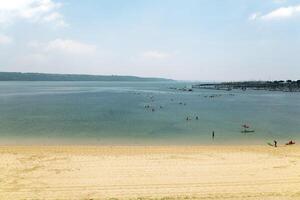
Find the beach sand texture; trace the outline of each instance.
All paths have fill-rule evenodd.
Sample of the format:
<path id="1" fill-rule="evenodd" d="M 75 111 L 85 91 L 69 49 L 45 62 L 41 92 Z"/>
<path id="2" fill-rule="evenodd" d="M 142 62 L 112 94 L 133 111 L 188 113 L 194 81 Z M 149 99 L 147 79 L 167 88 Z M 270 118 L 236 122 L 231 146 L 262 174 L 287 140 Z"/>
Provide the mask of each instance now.
<path id="1" fill-rule="evenodd" d="M 242 200 L 247 199 L 279 200 L 300 199 L 300 146 L 294 146 L 274 148 L 267 146 L 155 146 L 148 147 L 136 146 L 100 146 L 96 147 L 88 146 L 0 146 L 0 200 L 23 200 L 27 199 L 42 200 L 90 200 L 115 198 L 120 199 L 234 199 Z"/>

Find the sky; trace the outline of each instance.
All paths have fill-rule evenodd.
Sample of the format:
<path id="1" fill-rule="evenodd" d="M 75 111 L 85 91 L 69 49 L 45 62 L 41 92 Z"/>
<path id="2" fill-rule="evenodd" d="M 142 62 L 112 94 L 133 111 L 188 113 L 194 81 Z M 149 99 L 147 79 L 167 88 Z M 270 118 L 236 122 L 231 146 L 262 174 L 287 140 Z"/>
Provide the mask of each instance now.
<path id="1" fill-rule="evenodd" d="M 87 74 L 112 75 L 130 75 L 146 77 L 162 77 L 183 80 L 219 81 L 250 80 L 300 79 L 300 0 L 148 0 L 8 0 L 0 0 L 0 71 Z"/>

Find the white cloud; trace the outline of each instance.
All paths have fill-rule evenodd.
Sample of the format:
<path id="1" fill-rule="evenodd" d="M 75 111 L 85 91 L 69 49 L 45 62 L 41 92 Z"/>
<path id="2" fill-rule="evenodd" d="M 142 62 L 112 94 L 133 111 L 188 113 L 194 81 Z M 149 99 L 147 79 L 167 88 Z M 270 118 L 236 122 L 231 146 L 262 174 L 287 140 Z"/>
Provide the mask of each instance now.
<path id="1" fill-rule="evenodd" d="M 29 46 L 33 48 L 38 48 L 36 49 L 42 50 L 46 52 L 59 53 L 77 55 L 87 55 L 94 54 L 96 51 L 96 46 L 94 45 L 88 44 L 81 42 L 73 40 L 67 39 L 61 39 L 59 38 L 45 43 L 41 43 L 34 41 L 29 43 Z"/>
<path id="2" fill-rule="evenodd" d="M 50 13 L 50 14 L 45 16 L 43 19 L 43 21 L 48 22 L 54 22 L 56 25 L 64 27 L 68 26 L 68 25 L 64 20 L 63 16 L 60 13 L 56 12 L 52 12 L 54 13 Z"/>
<path id="3" fill-rule="evenodd" d="M 6 35 L 0 34 L 0 45 L 3 44 L 8 44 L 12 43 L 13 39 L 10 37 Z"/>
<path id="4" fill-rule="evenodd" d="M 46 21 L 53 22 L 51 21 L 61 20 L 63 17 L 60 13 L 56 12 L 54 12 L 44 17 L 44 20 Z"/>
<path id="5" fill-rule="evenodd" d="M 167 53 L 158 51 L 147 51 L 143 53 L 142 52 L 142 57 L 148 59 L 156 59 L 154 60 L 161 59 L 165 59 L 170 57 L 171 55 Z"/>
<path id="6" fill-rule="evenodd" d="M 256 13 L 252 14 L 249 18 L 251 20 L 255 20 L 259 19 L 267 21 L 274 20 L 291 18 L 296 16 L 300 15 L 300 5 L 297 5 L 295 6 L 281 7 L 270 12 L 266 14 L 262 15 L 258 13 Z"/>
<path id="7" fill-rule="evenodd" d="M 55 2 L 52 0 L 0 0 L 0 23 L 12 23 L 16 20 L 25 20 L 33 22 L 50 22 L 60 26 L 61 25 L 66 25 L 62 15 L 58 11 L 62 4 Z"/>
<path id="8" fill-rule="evenodd" d="M 60 51 L 65 53 L 76 54 L 92 54 L 96 51 L 96 47 L 93 45 L 83 43 L 78 41 L 71 40 L 65 39 L 67 40 L 61 39 L 55 39 L 57 40 L 50 41 L 47 45 L 46 49 L 50 51 Z"/>

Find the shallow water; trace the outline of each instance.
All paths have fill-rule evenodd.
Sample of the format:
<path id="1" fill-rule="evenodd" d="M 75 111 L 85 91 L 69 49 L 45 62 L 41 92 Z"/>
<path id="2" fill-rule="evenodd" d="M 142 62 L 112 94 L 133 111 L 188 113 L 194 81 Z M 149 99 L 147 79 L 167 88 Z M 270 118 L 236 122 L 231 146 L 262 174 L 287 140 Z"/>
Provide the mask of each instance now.
<path id="1" fill-rule="evenodd" d="M 237 91 L 195 90 L 191 92 L 186 92 L 169 89 L 171 87 L 182 87 L 192 83 L 176 82 L 0 82 L 0 144 L 29 144 L 33 143 L 46 144 L 132 144 L 136 145 L 151 144 L 242 144 L 264 144 L 275 139 L 284 142 L 291 139 L 300 139 L 300 93 L 293 93 L 258 91 Z M 247 123 L 256 133 L 241 134 L 241 125 Z M 213 130 L 215 134 L 215 139 L 210 138 Z M 206 97 L 214 94 L 214 98 Z M 187 122 L 186 117 L 192 118 Z M 148 104 L 151 108 L 145 108 Z"/>

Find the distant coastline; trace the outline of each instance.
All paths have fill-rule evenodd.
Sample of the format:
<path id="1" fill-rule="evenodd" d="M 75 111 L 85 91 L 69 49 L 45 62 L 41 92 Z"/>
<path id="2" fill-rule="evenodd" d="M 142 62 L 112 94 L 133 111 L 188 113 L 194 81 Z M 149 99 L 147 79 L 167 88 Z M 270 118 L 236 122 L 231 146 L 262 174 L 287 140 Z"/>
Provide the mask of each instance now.
<path id="1" fill-rule="evenodd" d="M 280 80 L 278 81 L 252 81 L 236 82 L 232 82 L 212 83 L 200 84 L 196 84 L 192 86 L 193 88 L 202 89 L 210 89 L 221 90 L 225 90 L 229 91 L 234 89 L 247 90 L 249 89 L 254 90 L 278 91 L 287 92 L 300 92 L 300 80 L 292 81 L 294 80 L 290 80 L 282 81 L 284 80 Z"/>
<path id="2" fill-rule="evenodd" d="M 160 78 L 144 77 L 130 76 L 107 75 L 97 75 L 75 74 L 61 74 L 39 73 L 31 73 L 11 72 L 0 72 L 0 81 L 136 81 L 134 82 L 141 81 L 174 81 L 170 79 Z"/>

